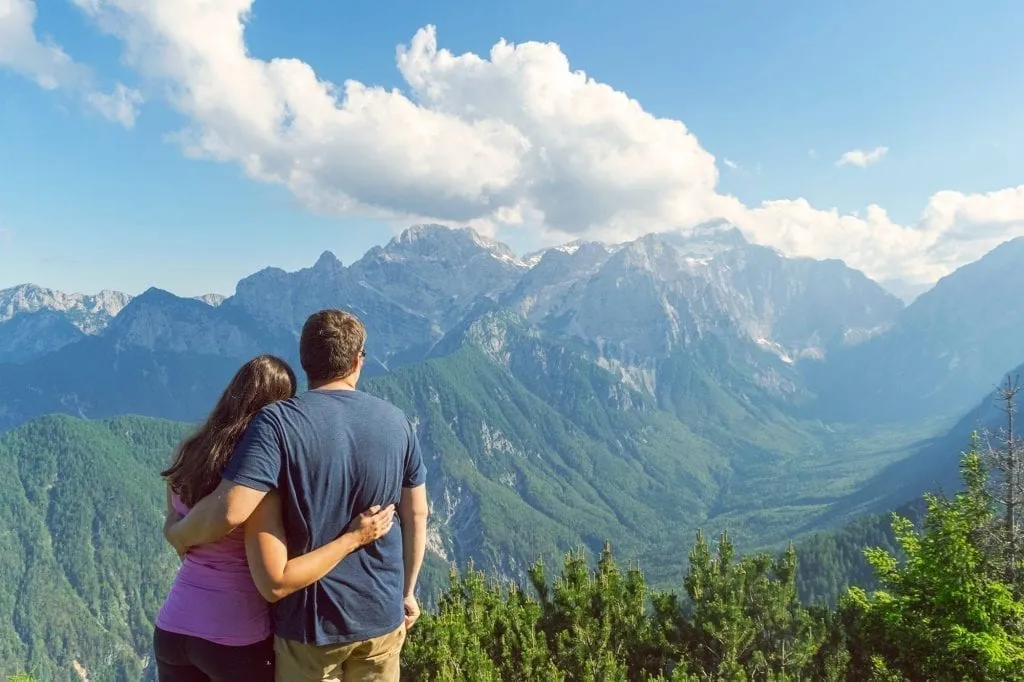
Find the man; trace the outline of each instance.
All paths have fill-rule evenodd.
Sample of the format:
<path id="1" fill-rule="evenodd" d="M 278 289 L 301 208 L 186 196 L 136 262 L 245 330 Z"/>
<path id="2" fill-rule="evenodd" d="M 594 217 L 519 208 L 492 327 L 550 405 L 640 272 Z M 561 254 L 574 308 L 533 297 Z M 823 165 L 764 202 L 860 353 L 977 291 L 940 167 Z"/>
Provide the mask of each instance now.
<path id="1" fill-rule="evenodd" d="M 365 360 L 365 328 L 355 316 L 338 310 L 322 310 L 309 317 L 302 330 L 299 353 L 310 391 L 266 408 L 252 421 L 237 447 L 216 491 L 199 502 L 186 517 L 165 527 L 166 538 L 179 551 L 220 538 L 245 521 L 268 492 L 276 489 L 280 495 L 290 557 L 304 554 L 338 537 L 356 514 L 375 505 L 398 504 L 400 536 L 394 531 L 346 558 L 322 580 L 277 602 L 275 613 L 276 679 L 280 682 L 332 680 L 399 680 L 399 655 L 408 628 L 416 621 L 420 612 L 414 593 L 425 550 L 427 509 L 424 465 L 413 428 L 404 414 L 393 405 L 355 389 Z"/>

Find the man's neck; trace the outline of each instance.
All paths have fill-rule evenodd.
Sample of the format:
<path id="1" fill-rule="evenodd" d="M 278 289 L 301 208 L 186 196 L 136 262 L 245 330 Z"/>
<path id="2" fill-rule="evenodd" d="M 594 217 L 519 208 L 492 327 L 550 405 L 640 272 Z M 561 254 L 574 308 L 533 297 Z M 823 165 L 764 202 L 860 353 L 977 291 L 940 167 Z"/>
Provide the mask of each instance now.
<path id="1" fill-rule="evenodd" d="M 310 390 L 334 391 L 339 390 L 352 391 L 356 390 L 356 383 L 349 377 L 344 377 L 344 378 L 333 380 L 323 384 L 312 386 Z"/>

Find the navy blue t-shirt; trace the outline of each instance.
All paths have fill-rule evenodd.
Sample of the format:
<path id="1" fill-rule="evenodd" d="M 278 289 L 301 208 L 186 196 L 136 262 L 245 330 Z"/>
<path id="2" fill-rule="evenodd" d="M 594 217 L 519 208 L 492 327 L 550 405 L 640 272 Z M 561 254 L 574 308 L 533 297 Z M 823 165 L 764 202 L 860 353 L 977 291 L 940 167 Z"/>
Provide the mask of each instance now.
<path id="1" fill-rule="evenodd" d="M 267 407 L 249 424 L 222 477 L 238 484 L 261 491 L 279 490 L 289 557 L 300 556 L 337 538 L 355 516 L 375 505 L 399 504 L 402 489 L 425 484 L 425 468 L 414 431 L 404 412 L 389 403 L 359 391 L 310 391 Z M 323 579 L 278 601 L 274 607 L 275 633 L 282 638 L 315 645 L 338 644 L 362 641 L 395 631 L 403 621 L 404 563 L 401 531 L 398 522 L 387 535 L 347 556 Z"/>

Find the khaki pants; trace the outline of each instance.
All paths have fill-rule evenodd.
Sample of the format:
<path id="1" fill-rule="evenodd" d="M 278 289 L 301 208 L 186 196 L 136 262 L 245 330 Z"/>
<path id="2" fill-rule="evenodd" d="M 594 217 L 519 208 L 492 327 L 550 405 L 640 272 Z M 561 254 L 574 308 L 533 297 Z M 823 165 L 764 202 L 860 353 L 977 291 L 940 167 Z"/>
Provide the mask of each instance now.
<path id="1" fill-rule="evenodd" d="M 346 644 L 318 646 L 275 637 L 276 682 L 399 682 L 400 655 L 406 634 L 404 623 L 396 630 L 388 634 L 365 641 Z"/>

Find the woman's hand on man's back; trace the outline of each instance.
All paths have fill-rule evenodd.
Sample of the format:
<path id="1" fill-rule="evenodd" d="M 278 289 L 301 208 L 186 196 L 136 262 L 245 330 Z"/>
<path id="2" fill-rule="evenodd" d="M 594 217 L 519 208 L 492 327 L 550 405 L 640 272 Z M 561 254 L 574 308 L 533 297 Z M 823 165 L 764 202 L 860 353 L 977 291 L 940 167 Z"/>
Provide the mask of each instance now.
<path id="1" fill-rule="evenodd" d="M 395 504 L 384 507 L 376 505 L 354 518 L 346 529 L 346 532 L 355 533 L 359 539 L 360 545 L 370 544 L 390 532 L 394 522 Z"/>

